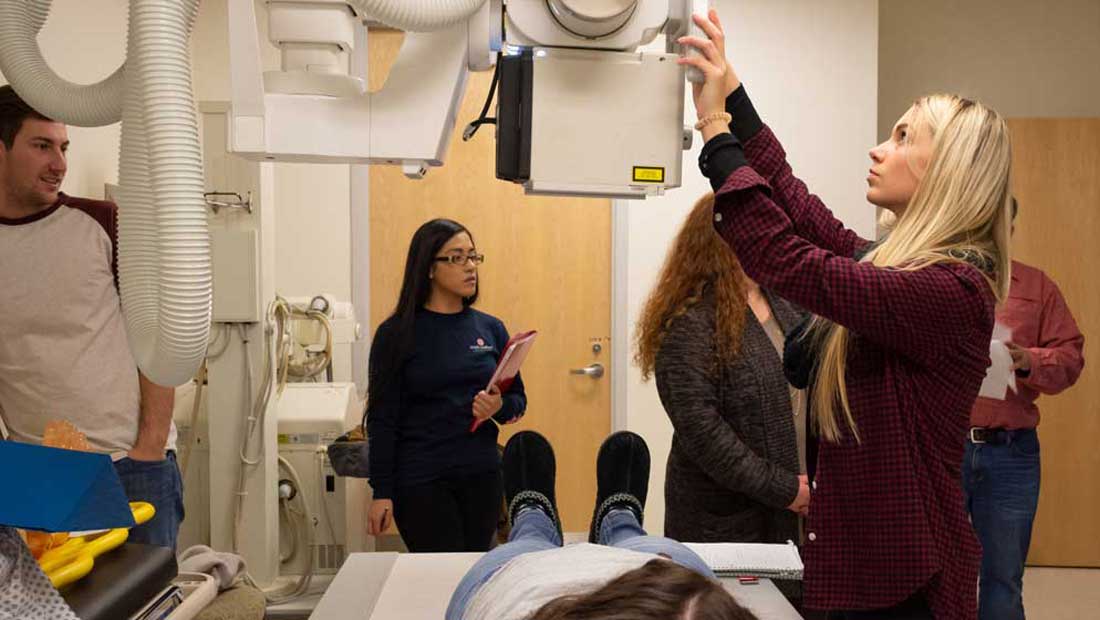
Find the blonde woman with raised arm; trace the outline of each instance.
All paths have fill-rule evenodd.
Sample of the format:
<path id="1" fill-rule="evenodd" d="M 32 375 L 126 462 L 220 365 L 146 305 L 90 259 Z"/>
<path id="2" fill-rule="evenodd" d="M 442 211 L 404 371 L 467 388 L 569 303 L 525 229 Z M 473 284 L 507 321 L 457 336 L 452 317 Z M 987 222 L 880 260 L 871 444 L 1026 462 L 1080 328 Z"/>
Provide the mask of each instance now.
<path id="1" fill-rule="evenodd" d="M 705 142 L 699 164 L 717 192 L 713 225 L 738 256 L 748 277 L 818 316 L 808 331 L 812 361 L 811 413 L 820 442 L 806 530 L 804 600 L 807 608 L 827 610 L 833 618 L 925 618 L 970 620 L 976 617 L 976 594 L 980 549 L 964 507 L 959 475 L 969 414 L 985 372 L 996 303 L 1006 295 L 1010 279 L 1010 144 L 1006 122 L 987 106 L 953 95 L 921 97 L 900 117 L 887 141 L 871 149 L 867 196 L 870 203 L 894 211 L 898 221 L 888 236 L 875 246 L 848 230 L 793 174 L 777 137 L 763 124 L 725 56 L 724 36 L 715 13 L 695 19 L 709 39 L 683 38 L 702 55 L 679 60 L 702 71 L 707 80 L 695 87 L 694 100 Z"/>

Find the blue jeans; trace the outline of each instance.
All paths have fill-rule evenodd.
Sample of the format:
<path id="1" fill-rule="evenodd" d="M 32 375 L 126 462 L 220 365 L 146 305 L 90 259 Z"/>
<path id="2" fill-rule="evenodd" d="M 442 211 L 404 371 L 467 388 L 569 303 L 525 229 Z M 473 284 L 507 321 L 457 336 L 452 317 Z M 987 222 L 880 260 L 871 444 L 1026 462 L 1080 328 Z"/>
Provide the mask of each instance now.
<path id="1" fill-rule="evenodd" d="M 1034 430 L 1014 431 L 1005 444 L 976 444 L 968 441 L 962 475 L 965 498 L 972 523 L 983 549 L 980 575 L 979 620 L 1023 620 L 1022 579 L 1038 502 L 1040 483 L 1040 451 L 1038 437 Z"/>
<path id="2" fill-rule="evenodd" d="M 131 531 L 127 541 L 171 548 L 175 551 L 179 527 L 184 517 L 183 486 L 174 451 L 169 451 L 163 461 L 136 461 L 126 457 L 115 462 L 115 467 L 129 500 L 149 502 L 155 509 L 155 516 L 149 522 L 135 527 Z"/>
<path id="3" fill-rule="evenodd" d="M 522 554 L 561 547 L 562 541 L 553 522 L 541 509 L 530 507 L 521 510 L 517 516 L 508 543 L 497 547 L 486 553 L 467 573 L 456 588 L 445 615 L 446 620 L 461 620 L 469 602 L 478 589 L 509 561 Z M 598 538 L 600 544 L 642 552 L 662 555 L 679 564 L 713 579 L 715 575 L 701 558 L 681 543 L 664 537 L 648 536 L 632 512 L 624 508 L 608 512 L 601 525 Z"/>

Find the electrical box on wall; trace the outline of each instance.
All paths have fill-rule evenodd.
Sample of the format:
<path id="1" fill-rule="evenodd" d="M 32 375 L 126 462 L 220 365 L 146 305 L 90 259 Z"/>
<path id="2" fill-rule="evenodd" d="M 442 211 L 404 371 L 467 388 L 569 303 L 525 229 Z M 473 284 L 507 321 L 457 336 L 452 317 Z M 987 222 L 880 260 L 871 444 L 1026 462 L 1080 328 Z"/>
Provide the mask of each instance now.
<path id="1" fill-rule="evenodd" d="M 256 230 L 211 230 L 211 253 L 213 277 L 213 322 L 260 322 L 261 310 L 259 285 L 258 242 Z"/>

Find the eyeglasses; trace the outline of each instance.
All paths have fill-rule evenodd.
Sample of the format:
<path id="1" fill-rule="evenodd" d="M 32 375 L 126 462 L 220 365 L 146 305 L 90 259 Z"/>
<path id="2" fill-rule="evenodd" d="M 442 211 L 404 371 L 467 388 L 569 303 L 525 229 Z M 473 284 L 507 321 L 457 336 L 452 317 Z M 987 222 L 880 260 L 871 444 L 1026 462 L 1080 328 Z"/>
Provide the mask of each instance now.
<path id="1" fill-rule="evenodd" d="M 434 261 L 439 262 L 446 262 L 457 266 L 466 264 L 468 262 L 472 262 L 475 266 L 483 263 L 485 259 L 484 254 L 470 254 L 466 255 L 460 254 L 452 254 L 450 255 L 434 257 Z"/>

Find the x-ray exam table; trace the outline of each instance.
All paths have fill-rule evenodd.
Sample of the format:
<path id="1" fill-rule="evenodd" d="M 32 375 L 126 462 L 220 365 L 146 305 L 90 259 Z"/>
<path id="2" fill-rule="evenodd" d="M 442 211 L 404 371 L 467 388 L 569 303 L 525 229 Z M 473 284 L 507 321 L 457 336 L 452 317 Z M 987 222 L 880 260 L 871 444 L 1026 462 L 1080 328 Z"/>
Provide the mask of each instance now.
<path id="1" fill-rule="evenodd" d="M 351 553 L 312 614 L 309 620 L 442 620 L 453 590 L 469 568 L 482 556 L 478 553 L 399 554 L 395 552 Z M 770 580 L 762 579 L 756 585 L 743 585 L 733 578 L 720 580 L 740 603 L 751 610 L 762 620 L 803 620 Z"/>

